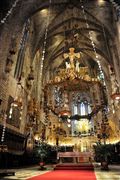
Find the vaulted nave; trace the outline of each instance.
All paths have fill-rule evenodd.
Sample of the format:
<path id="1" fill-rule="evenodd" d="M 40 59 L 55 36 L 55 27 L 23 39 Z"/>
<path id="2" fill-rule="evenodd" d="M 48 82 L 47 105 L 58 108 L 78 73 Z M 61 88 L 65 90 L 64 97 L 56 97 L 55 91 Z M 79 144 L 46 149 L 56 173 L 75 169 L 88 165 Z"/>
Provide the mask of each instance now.
<path id="1" fill-rule="evenodd" d="M 70 180 L 77 179 L 85 180 L 89 178 L 92 180 L 119 179 L 120 161 L 120 2 L 116 0 L 22 0 L 1 0 L 0 5 L 0 178 L 5 179 L 38 179 L 49 180 L 59 179 Z"/>

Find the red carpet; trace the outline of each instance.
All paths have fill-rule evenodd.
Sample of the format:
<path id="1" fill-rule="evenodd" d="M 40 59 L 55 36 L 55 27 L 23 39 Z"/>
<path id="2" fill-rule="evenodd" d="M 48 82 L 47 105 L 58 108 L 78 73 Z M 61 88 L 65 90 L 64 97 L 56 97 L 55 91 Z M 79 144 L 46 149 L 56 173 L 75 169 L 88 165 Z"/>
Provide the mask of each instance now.
<path id="1" fill-rule="evenodd" d="M 38 176 L 32 178 L 26 179 L 28 180 L 96 180 L 96 178 L 94 172 L 95 171 L 89 170 L 90 171 L 86 170 L 74 170 L 76 171 L 72 170 L 54 170 L 56 171 L 52 171 Z"/>

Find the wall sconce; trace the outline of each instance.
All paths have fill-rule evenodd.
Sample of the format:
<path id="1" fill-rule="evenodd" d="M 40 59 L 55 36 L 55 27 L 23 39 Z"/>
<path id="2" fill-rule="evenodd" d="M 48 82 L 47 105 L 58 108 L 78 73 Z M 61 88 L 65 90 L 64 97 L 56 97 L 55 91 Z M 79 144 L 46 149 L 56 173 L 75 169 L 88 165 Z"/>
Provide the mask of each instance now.
<path id="1" fill-rule="evenodd" d="M 34 79 L 34 71 L 32 66 L 30 66 L 30 72 L 28 76 L 28 80 L 31 81 L 35 80 Z"/>
<path id="2" fill-rule="evenodd" d="M 9 52 L 11 55 L 15 55 L 16 52 L 14 48 L 11 48 Z"/>
<path id="3" fill-rule="evenodd" d="M 34 106 L 33 108 L 34 105 L 33 100 L 32 98 L 28 103 L 28 110 L 27 110 L 29 115 L 32 115 L 34 110 Z"/>
<path id="4" fill-rule="evenodd" d="M 114 93 L 116 94 L 112 94 L 111 97 L 113 100 L 120 100 L 120 93 Z"/>
<path id="5" fill-rule="evenodd" d="M 9 73 L 10 72 L 12 68 L 13 60 L 12 59 L 8 57 L 7 60 L 5 70 L 6 73 Z"/>
<path id="6" fill-rule="evenodd" d="M 12 105 L 15 107 L 22 107 L 22 98 L 17 98 L 13 101 Z"/>
<path id="7" fill-rule="evenodd" d="M 8 152 L 8 148 L 7 145 L 0 145 L 0 152 Z"/>
<path id="8" fill-rule="evenodd" d="M 26 81 L 26 85 L 29 90 L 31 89 L 34 79 L 34 73 L 32 65 L 30 68 L 30 73 L 29 73 L 27 78 Z"/>

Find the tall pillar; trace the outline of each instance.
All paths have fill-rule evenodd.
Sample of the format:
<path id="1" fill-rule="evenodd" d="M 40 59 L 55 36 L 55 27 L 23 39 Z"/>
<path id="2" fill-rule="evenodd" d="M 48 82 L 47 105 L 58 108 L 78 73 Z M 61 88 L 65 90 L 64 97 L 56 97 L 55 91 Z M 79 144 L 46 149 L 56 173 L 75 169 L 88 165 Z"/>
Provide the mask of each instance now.
<path id="1" fill-rule="evenodd" d="M 116 78 L 119 84 L 120 87 L 120 70 L 119 61 L 118 63 L 119 59 L 117 58 L 117 54 L 114 53 L 117 53 L 116 46 L 117 45 L 113 45 L 111 49 L 112 53 L 114 66 L 114 70 L 116 75 Z"/>

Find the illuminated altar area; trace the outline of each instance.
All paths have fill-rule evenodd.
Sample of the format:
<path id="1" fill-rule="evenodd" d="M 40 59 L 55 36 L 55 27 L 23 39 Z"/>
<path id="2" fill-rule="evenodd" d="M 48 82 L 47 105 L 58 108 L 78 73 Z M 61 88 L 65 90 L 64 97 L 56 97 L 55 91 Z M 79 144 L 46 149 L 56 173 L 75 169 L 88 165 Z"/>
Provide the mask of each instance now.
<path id="1" fill-rule="evenodd" d="M 94 98 L 90 98 L 94 88 L 100 89 L 101 87 L 100 79 L 96 76 L 90 76 L 90 74 L 89 70 L 87 66 L 83 64 L 81 64 L 81 59 L 80 61 L 81 53 L 79 52 L 75 53 L 75 48 L 71 47 L 70 47 L 68 53 L 64 53 L 63 56 L 64 60 L 63 63 L 63 67 L 65 68 L 60 68 L 57 72 L 57 73 L 53 78 L 48 81 L 45 87 L 45 99 L 46 103 L 45 107 L 46 107 L 54 114 L 59 118 L 59 122 L 63 122 L 67 129 L 67 133 L 61 138 L 59 134 L 63 132 L 58 132 L 59 140 L 59 145 L 70 145 L 74 146 L 76 150 L 81 152 L 88 151 L 90 150 L 92 146 L 91 144 L 95 142 L 96 138 L 95 133 L 95 125 L 94 118 L 92 118 L 93 104 L 95 103 Z M 101 103 L 100 102 L 100 97 L 96 97 L 98 98 L 97 104 Z M 59 123 L 58 127 L 60 127 Z"/>
<path id="2" fill-rule="evenodd" d="M 78 45 L 76 35 L 73 34 L 72 29 L 68 37 L 65 37 L 65 43 L 64 52 L 61 56 L 61 62 L 59 62 L 59 66 L 52 76 L 48 78 L 45 82 L 44 91 L 44 106 L 45 116 L 47 120 L 52 121 L 57 122 L 55 126 L 53 123 L 53 131 L 51 130 L 47 139 L 48 143 L 55 145 L 73 146 L 76 151 L 83 152 L 92 151 L 93 145 L 98 141 L 107 142 L 107 134 L 110 135 L 110 128 L 113 129 L 109 125 L 107 116 L 106 115 L 108 110 L 107 107 L 107 93 L 104 74 L 99 60 L 93 62 L 84 58 L 82 51 L 78 49 Z M 95 50 L 95 58 L 98 59 L 98 56 Z M 93 65 L 94 69 L 94 74 L 91 69 Z"/>

